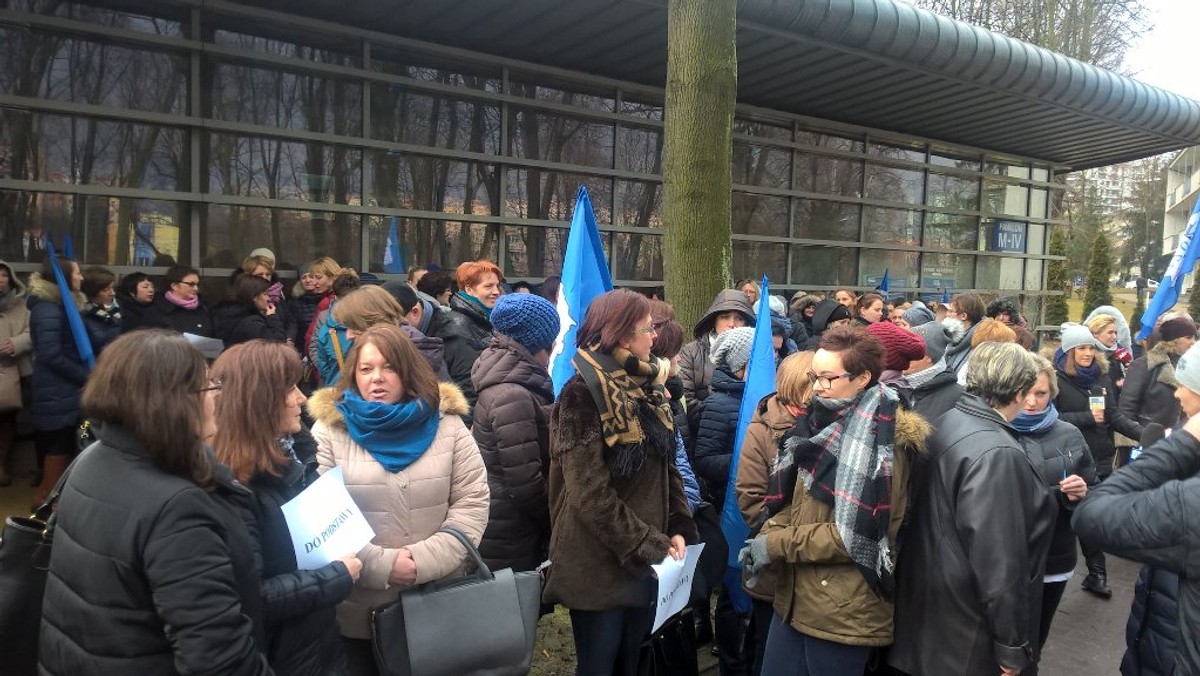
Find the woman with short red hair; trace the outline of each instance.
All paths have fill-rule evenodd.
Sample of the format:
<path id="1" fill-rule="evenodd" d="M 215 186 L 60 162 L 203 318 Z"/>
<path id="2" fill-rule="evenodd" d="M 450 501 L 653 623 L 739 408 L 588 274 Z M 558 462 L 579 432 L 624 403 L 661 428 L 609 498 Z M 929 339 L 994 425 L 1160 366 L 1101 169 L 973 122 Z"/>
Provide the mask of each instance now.
<path id="1" fill-rule="evenodd" d="M 493 328 L 490 321 L 491 311 L 502 292 L 500 286 L 503 276 L 499 267 L 486 259 L 462 263 L 456 270 L 458 291 L 450 297 L 450 313 L 436 313 L 429 329 L 428 335 L 442 338 L 444 343 L 444 360 L 452 380 L 464 393 L 470 406 L 474 406 L 477 396 L 471 381 L 471 370 L 480 353 L 492 343 Z"/>

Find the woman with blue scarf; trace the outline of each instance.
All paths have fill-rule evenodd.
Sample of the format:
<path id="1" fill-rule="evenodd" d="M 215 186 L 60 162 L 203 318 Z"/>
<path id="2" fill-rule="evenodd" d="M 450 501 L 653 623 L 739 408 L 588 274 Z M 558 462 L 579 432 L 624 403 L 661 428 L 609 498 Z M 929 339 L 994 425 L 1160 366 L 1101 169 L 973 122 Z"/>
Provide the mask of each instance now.
<path id="1" fill-rule="evenodd" d="M 1118 410 L 1116 393 L 1107 375 L 1108 365 L 1099 344 L 1086 326 L 1075 323 L 1066 323 L 1061 326 L 1061 345 L 1055 354 L 1054 361 L 1057 377 L 1058 392 L 1055 402 L 1060 418 L 1080 430 L 1095 462 L 1098 476 L 1102 478 L 1111 473 L 1115 452 L 1114 431 L 1135 439 L 1140 436 L 1137 425 Z M 1102 552 L 1084 550 L 1089 573 L 1082 584 L 1083 589 L 1103 598 L 1111 598 L 1112 593 L 1107 584 L 1105 559 Z"/>
<path id="2" fill-rule="evenodd" d="M 1053 400 L 1060 394 L 1055 366 L 1043 357 L 1038 356 L 1039 371 L 1037 379 L 1027 394 L 1022 410 L 1011 424 L 1019 432 L 1021 446 L 1048 485 L 1058 508 L 1054 531 L 1045 567 L 1038 647 L 1039 654 L 1046 641 L 1054 615 L 1076 564 L 1076 537 L 1071 527 L 1071 516 L 1076 505 L 1086 494 L 1089 486 L 1096 482 L 1096 470 L 1094 461 L 1083 436 L 1078 428 L 1061 420 Z M 1023 676 L 1037 673 L 1037 663 L 1022 672 Z"/>
<path id="3" fill-rule="evenodd" d="M 454 385 L 440 384 L 429 364 L 398 327 L 381 323 L 358 335 L 344 365 L 342 378 L 335 387 L 315 392 L 307 405 L 316 421 L 312 430 L 321 472 L 341 466 L 348 491 L 375 532 L 375 538 L 357 554 L 364 564 L 361 576 L 351 596 L 337 608 L 350 674 L 377 674 L 370 643 L 370 615 L 373 608 L 394 601 L 399 590 L 460 574 L 468 554 L 454 537 L 438 530 L 453 525 L 478 545 L 487 524 L 489 499 L 486 470 L 475 441 L 460 417 L 468 410 L 465 398 Z"/>

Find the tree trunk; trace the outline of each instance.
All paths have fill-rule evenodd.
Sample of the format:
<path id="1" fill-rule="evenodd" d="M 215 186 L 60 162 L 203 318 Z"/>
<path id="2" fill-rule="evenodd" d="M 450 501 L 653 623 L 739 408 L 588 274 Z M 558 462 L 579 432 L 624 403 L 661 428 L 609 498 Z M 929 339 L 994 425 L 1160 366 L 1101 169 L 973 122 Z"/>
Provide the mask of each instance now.
<path id="1" fill-rule="evenodd" d="M 731 191 L 732 124 L 736 95 L 736 0 L 669 0 L 668 61 L 664 131 L 664 205 L 665 237 L 664 265 L 666 293 L 681 321 L 688 327 L 699 319 L 717 293 L 730 284 L 731 256 Z"/>

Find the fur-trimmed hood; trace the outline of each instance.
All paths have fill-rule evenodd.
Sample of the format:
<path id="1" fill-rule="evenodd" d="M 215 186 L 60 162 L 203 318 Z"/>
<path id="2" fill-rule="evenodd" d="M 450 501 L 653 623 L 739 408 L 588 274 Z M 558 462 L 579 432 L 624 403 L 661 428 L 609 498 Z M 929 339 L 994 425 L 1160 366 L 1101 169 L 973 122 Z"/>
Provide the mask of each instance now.
<path id="1" fill-rule="evenodd" d="M 28 297 L 60 305 L 62 301 L 59 285 L 54 281 L 44 279 L 39 272 L 34 272 L 29 275 L 28 292 Z M 76 307 L 80 309 L 86 305 L 87 300 L 80 291 L 74 291 L 72 294 Z"/>
<path id="2" fill-rule="evenodd" d="M 1179 383 L 1175 374 L 1175 364 L 1180 356 L 1175 347 L 1174 341 L 1161 341 L 1146 353 L 1146 366 L 1148 371 L 1152 372 L 1159 368 L 1157 380 L 1170 388 L 1179 388 Z"/>
<path id="3" fill-rule="evenodd" d="M 927 450 L 927 441 L 933 432 L 933 426 L 921 415 L 913 411 L 902 408 L 897 408 L 897 412 L 894 431 L 895 447 L 907 451 L 913 455 L 923 455 Z"/>
<path id="4" fill-rule="evenodd" d="M 1118 332 L 1118 346 L 1126 348 L 1131 348 L 1133 344 L 1130 328 L 1128 322 L 1123 314 L 1119 310 L 1112 306 L 1108 305 L 1104 305 L 1098 307 L 1091 311 L 1083 323 L 1086 325 L 1090 321 L 1097 316 L 1102 314 L 1109 315 L 1115 318 Z"/>
<path id="5" fill-rule="evenodd" d="M 0 297 L 0 312 L 4 312 L 10 309 L 19 303 L 23 303 L 27 292 L 26 286 L 19 278 L 9 263 L 0 259 L 0 267 L 6 271 L 9 279 L 9 290 Z"/>
<path id="6" fill-rule="evenodd" d="M 336 404 L 338 400 L 336 388 L 331 387 L 316 391 L 308 400 L 306 406 L 313 418 L 331 427 L 345 427 L 345 423 L 342 413 L 337 409 Z M 444 415 L 451 415 L 462 416 L 468 414 L 469 408 L 466 398 L 458 387 L 450 383 L 441 382 L 439 388 L 440 412 Z"/>

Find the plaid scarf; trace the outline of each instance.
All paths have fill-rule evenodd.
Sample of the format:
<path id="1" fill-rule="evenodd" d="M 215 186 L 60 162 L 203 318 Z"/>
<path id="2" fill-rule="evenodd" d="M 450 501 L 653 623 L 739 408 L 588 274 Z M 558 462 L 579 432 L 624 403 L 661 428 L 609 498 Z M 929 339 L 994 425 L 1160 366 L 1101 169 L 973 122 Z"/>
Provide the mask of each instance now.
<path id="1" fill-rule="evenodd" d="M 617 347 L 610 355 L 593 348 L 580 348 L 573 359 L 573 364 L 599 408 L 609 467 L 615 478 L 627 478 L 637 473 L 644 466 L 647 450 L 666 458 L 674 458 L 675 449 L 673 417 L 665 386 L 669 365 L 662 360 L 642 361 L 626 350 Z"/>
<path id="2" fill-rule="evenodd" d="M 808 438 L 786 435 L 782 442 L 785 447 L 791 444 L 799 475 L 810 495 L 833 508 L 835 525 L 845 547 L 872 590 L 885 600 L 891 600 L 894 592 L 893 565 L 888 537 L 891 512 L 891 487 L 896 411 L 899 397 L 892 389 L 878 384 L 850 400 L 825 400 L 814 398 L 814 412 L 809 417 L 810 431 L 820 429 Z M 826 425 L 819 419 L 833 417 L 833 421 Z"/>

